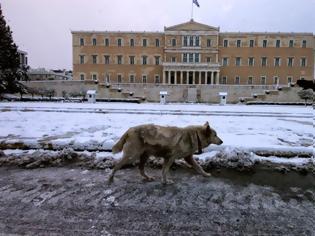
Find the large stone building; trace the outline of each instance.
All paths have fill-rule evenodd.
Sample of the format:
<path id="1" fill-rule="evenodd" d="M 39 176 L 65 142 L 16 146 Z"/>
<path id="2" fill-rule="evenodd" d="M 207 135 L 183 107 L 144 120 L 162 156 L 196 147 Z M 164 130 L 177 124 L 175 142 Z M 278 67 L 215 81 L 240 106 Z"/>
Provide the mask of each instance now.
<path id="1" fill-rule="evenodd" d="M 185 23 L 169 27 L 165 27 L 164 32 L 102 31 L 72 31 L 73 39 L 73 80 L 95 80 L 101 83 L 110 84 L 139 83 L 170 84 L 174 85 L 189 84 L 203 85 L 208 84 L 249 85 L 275 85 L 293 83 L 299 79 L 314 80 L 314 58 L 315 38 L 313 33 L 302 33 L 236 32 L 222 33 L 219 28 L 201 24 L 192 20 Z"/>

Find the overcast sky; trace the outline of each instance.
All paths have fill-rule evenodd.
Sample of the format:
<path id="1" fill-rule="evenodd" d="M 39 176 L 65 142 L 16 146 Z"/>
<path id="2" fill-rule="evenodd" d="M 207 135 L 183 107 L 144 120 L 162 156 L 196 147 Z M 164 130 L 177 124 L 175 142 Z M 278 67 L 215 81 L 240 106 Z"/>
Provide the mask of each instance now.
<path id="1" fill-rule="evenodd" d="M 169 26 L 189 21 L 191 17 L 192 0 L 1 0 L 1 6 L 6 20 L 13 32 L 14 39 L 20 49 L 28 52 L 29 63 L 32 68 L 43 67 L 50 69 L 72 69 L 72 51 L 71 30 L 124 30 L 147 31 L 163 31 L 164 26 Z M 219 26 L 221 31 L 240 31 L 247 32 L 255 31 L 263 32 L 267 31 L 276 32 L 310 32 L 315 33 L 315 0 L 198 0 L 200 8 L 194 7 L 194 20 L 208 25 Z"/>

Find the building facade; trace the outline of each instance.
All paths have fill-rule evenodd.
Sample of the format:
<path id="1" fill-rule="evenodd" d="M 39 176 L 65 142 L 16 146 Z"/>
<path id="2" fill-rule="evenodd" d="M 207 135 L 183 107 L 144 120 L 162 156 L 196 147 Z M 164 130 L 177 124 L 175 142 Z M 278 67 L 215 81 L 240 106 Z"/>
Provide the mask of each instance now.
<path id="1" fill-rule="evenodd" d="M 206 25 L 192 20 L 182 24 L 164 28 L 164 32 L 83 31 L 72 31 L 73 47 L 73 80 L 94 80 L 105 84 L 146 83 L 180 85 L 202 85 L 217 84 L 240 85 L 276 85 L 292 83 L 299 79 L 314 80 L 314 58 L 315 38 L 313 33 L 246 33 L 242 32 L 234 33 L 222 33 L 219 28 Z"/>

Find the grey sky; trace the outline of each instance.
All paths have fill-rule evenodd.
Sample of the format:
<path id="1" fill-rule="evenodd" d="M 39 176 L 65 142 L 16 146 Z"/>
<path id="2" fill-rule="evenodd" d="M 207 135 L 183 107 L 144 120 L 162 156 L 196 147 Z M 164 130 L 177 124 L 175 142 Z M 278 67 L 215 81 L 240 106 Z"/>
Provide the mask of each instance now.
<path id="1" fill-rule="evenodd" d="M 14 39 L 20 49 L 28 52 L 30 66 L 34 68 L 40 67 L 72 69 L 72 51 L 71 30 L 124 30 L 147 31 L 163 31 L 164 26 L 170 26 L 188 21 L 191 17 L 191 6 L 192 0 L 52 0 L 0 0 L 4 16 L 12 31 Z M 221 31 L 256 31 L 263 32 L 267 31 L 276 32 L 315 32 L 315 0 L 198 0 L 200 8 L 194 7 L 194 20 L 208 25 L 219 26 Z"/>

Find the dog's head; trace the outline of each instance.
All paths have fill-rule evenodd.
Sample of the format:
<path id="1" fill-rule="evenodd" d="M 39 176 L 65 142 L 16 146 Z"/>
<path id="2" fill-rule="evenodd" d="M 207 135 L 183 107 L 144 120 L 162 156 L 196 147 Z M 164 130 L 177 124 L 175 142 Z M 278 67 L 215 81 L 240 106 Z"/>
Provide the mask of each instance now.
<path id="1" fill-rule="evenodd" d="M 201 141 L 202 142 L 202 146 L 205 147 L 209 146 L 211 144 L 221 145 L 223 142 L 217 135 L 216 131 L 212 128 L 210 126 L 208 122 L 206 122 L 203 126 L 203 132 L 204 136 Z"/>

